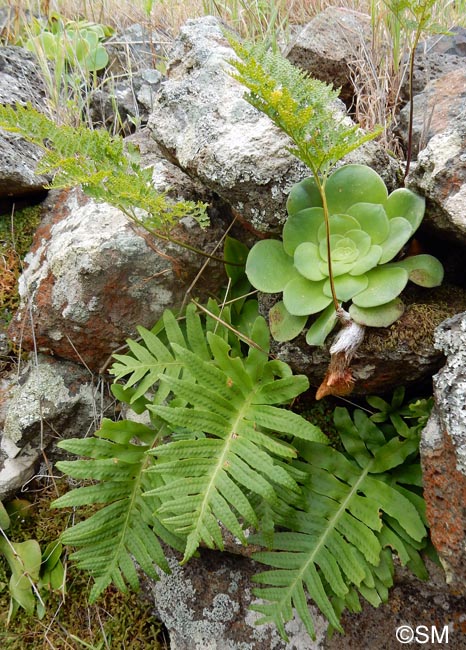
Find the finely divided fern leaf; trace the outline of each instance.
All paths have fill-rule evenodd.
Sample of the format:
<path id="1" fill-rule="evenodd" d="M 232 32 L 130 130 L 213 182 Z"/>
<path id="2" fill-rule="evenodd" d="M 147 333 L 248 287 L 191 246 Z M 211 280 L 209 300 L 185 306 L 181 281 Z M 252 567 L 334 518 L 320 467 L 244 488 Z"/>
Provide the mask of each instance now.
<path id="1" fill-rule="evenodd" d="M 335 419 L 345 451 L 341 452 L 318 443 L 297 441 L 297 447 L 304 462 L 298 462 L 299 468 L 309 474 L 303 488 L 307 504 L 304 508 L 294 510 L 282 523 L 289 531 L 274 533 L 272 550 L 256 553 L 253 558 L 274 568 L 255 576 L 254 580 L 268 586 L 255 590 L 255 595 L 267 601 L 252 606 L 264 616 L 258 623 L 274 622 L 285 637 L 284 623 L 292 617 L 292 607 L 296 608 L 310 635 L 314 637 L 314 627 L 306 603 L 306 593 L 314 601 L 333 627 L 340 630 L 339 616 L 346 603 L 354 612 L 358 608 L 354 601 L 356 589 L 375 606 L 386 600 L 392 581 L 393 568 L 391 556 L 384 547 L 395 549 L 404 565 L 413 559 L 422 565 L 418 552 L 423 546 L 427 532 L 416 499 L 407 498 L 408 492 L 416 496 L 417 483 L 409 487 L 409 474 L 403 479 L 407 482 L 403 489 L 386 472 L 400 465 L 417 453 L 418 441 L 413 439 L 386 438 L 380 429 L 360 410 L 354 412 L 354 423 L 345 408 L 336 408 Z M 263 536 L 256 536 L 252 541 L 264 543 Z"/>
<path id="2" fill-rule="evenodd" d="M 355 125 L 348 125 L 348 121 L 338 116 L 336 105 L 338 94 L 331 86 L 311 77 L 305 72 L 294 66 L 279 53 L 268 50 L 262 45 L 241 44 L 229 37 L 229 42 L 238 57 L 229 61 L 237 71 L 233 76 L 250 90 L 245 97 L 248 102 L 265 114 L 290 137 L 295 146 L 290 148 L 291 153 L 301 160 L 316 174 L 326 174 L 335 163 L 349 153 L 380 133 L 380 129 L 372 133 L 365 134 Z"/>
<path id="3" fill-rule="evenodd" d="M 136 209 L 141 210 L 146 217 L 145 224 L 161 234 L 167 234 L 169 226 L 187 214 L 197 219 L 202 225 L 206 225 L 206 205 L 189 201 L 171 202 L 165 194 L 154 189 L 152 181 L 152 168 L 142 168 L 137 161 L 137 148 L 125 144 L 122 137 L 111 135 L 104 129 L 90 129 L 82 125 L 75 127 L 58 125 L 30 105 L 25 106 L 18 105 L 14 106 L 0 106 L 0 128 L 20 134 L 24 138 L 40 147 L 45 152 L 35 171 L 53 177 L 50 188 L 65 188 L 80 185 L 85 193 L 98 201 L 104 201 L 119 208 L 140 223 L 140 218 L 136 217 Z"/>

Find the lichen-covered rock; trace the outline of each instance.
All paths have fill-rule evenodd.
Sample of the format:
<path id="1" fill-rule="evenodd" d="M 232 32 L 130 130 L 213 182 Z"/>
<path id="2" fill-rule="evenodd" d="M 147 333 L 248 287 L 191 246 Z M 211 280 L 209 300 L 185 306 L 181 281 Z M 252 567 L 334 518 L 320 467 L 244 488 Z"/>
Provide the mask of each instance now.
<path id="1" fill-rule="evenodd" d="M 42 176 L 36 176 L 34 172 L 37 163 L 42 155 L 40 149 L 34 145 L 26 142 L 17 135 L 0 132 L 0 197 L 12 198 L 42 191 L 48 179 Z M 25 104 L 29 102 L 38 110 L 44 110 L 45 90 L 38 67 L 32 54 L 23 48 L 12 46 L 0 47 L 0 104 Z"/>
<path id="2" fill-rule="evenodd" d="M 86 364 L 92 370 L 98 370 L 127 338 L 137 336 L 136 325 L 151 327 L 166 308 L 175 308 L 181 304 L 188 288 L 206 258 L 174 244 L 157 240 L 141 229 L 137 229 L 121 211 L 107 204 L 94 202 L 77 190 L 70 190 L 53 197 L 49 204 L 50 212 L 37 230 L 31 251 L 27 255 L 25 269 L 19 280 L 21 306 L 9 327 L 9 335 L 16 344 L 27 350 L 35 349 Z M 175 230 L 177 238 L 206 251 L 212 250 L 222 236 L 223 224 L 202 231 L 195 221 L 186 217 Z M 202 295 L 206 289 L 216 293 L 223 280 L 222 264 L 212 264 L 196 286 L 196 295 Z"/>
<path id="3" fill-rule="evenodd" d="M 423 227 L 436 237 L 462 244 L 466 242 L 466 156 L 464 152 L 466 144 L 466 126 L 463 116 L 466 109 L 466 66 L 447 74 L 430 83 L 422 94 L 415 98 L 415 147 L 420 149 L 416 163 L 412 167 L 407 180 L 407 187 L 425 196 L 427 200 L 427 208 Z"/>
<path id="4" fill-rule="evenodd" d="M 0 457 L 0 501 L 14 494 L 33 474 L 37 462 L 43 460 L 43 454 L 52 441 L 61 438 L 81 436 L 98 428 L 98 409 L 108 407 L 108 401 L 95 386 L 88 370 L 76 364 L 56 360 L 39 354 L 37 361 L 31 360 L 17 379 L 11 378 L 6 381 L 0 396 L 0 426 L 1 432 Z"/>
<path id="5" fill-rule="evenodd" d="M 145 581 L 145 591 L 149 591 L 153 598 L 157 615 L 169 631 L 170 639 L 170 649 L 175 650 L 318 650 L 323 647 L 327 623 L 312 605 L 311 612 L 314 618 L 317 638 L 315 642 L 311 640 L 299 619 L 295 618 L 286 625 L 289 642 L 283 642 L 273 625 L 256 626 L 255 621 L 261 616 L 247 609 L 254 600 L 251 578 L 257 571 L 257 565 L 249 559 L 224 553 L 202 550 L 199 557 L 192 558 L 188 564 L 180 566 L 176 557 L 168 550 L 171 575 L 160 573 L 161 580 L 157 582 Z"/>
<path id="6" fill-rule="evenodd" d="M 413 130 L 413 152 L 414 158 L 427 145 L 433 136 L 449 131 L 455 124 L 461 121 L 460 115 L 466 110 L 466 59 L 462 59 L 464 65 L 440 76 L 427 84 L 422 92 L 414 97 Z M 398 127 L 398 131 L 406 147 L 408 138 L 409 105 L 406 105 L 400 113 L 400 123 Z"/>
<path id="7" fill-rule="evenodd" d="M 285 206 L 288 193 L 292 185 L 310 174 L 309 170 L 286 150 L 291 141 L 266 116 L 255 109 L 243 99 L 245 88 L 231 77 L 233 69 L 228 61 L 236 56 L 224 36 L 221 23 L 213 17 L 189 20 L 181 29 L 170 56 L 167 74 L 168 78 L 162 85 L 149 120 L 148 127 L 166 155 L 190 175 L 198 179 L 230 204 L 242 219 L 258 231 L 280 233 L 286 215 Z M 387 155 L 381 155 L 378 147 L 374 145 L 359 154 L 368 165 L 374 163 L 375 169 L 386 168 L 388 176 L 394 169 Z"/>
<path id="8" fill-rule="evenodd" d="M 285 53 L 289 61 L 306 71 L 312 76 L 341 89 L 341 99 L 346 100 L 351 100 L 354 94 L 354 86 L 351 79 L 357 61 L 361 59 L 361 50 L 365 47 L 370 47 L 371 41 L 371 31 L 370 16 L 344 7 L 330 6 L 313 18 L 295 37 L 288 46 Z"/>
<path id="9" fill-rule="evenodd" d="M 434 377 L 435 407 L 427 426 L 422 434 L 421 453 L 424 482 L 424 495 L 427 506 L 427 514 L 431 529 L 431 537 L 439 555 L 449 583 L 454 591 L 466 595 L 466 381 L 466 312 L 445 321 L 435 332 L 435 345 L 447 356 L 446 366 Z"/>
<path id="10" fill-rule="evenodd" d="M 441 366 L 444 360 L 442 352 L 434 347 L 434 330 L 443 321 L 466 307 L 466 291 L 460 288 L 445 285 L 434 289 L 410 288 L 403 293 L 403 300 L 406 304 L 406 309 L 401 318 L 388 328 L 366 328 L 365 338 L 351 364 L 355 382 L 353 393 L 359 395 L 389 393 L 400 385 L 413 385 L 428 380 Z M 319 387 L 327 370 L 330 358 L 331 336 L 328 343 L 322 347 L 309 346 L 306 342 L 304 334 L 289 342 L 272 344 L 272 352 L 291 366 L 295 372 L 307 374 L 312 387 Z M 274 300 L 261 295 L 261 309 L 265 317 Z"/>
<path id="11" fill-rule="evenodd" d="M 89 115 L 95 127 L 105 127 L 111 131 L 117 126 L 123 133 L 131 133 L 137 127 L 146 126 L 154 100 L 162 79 L 161 73 L 156 70 L 149 68 L 133 73 L 129 79 L 124 78 L 117 81 L 113 78 L 108 79 L 90 93 L 89 98 Z"/>

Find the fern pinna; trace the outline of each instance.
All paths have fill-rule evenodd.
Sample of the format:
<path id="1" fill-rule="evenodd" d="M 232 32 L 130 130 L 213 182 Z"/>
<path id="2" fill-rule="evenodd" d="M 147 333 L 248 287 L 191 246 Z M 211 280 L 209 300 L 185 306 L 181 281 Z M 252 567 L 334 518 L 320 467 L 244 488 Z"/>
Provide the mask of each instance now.
<path id="1" fill-rule="evenodd" d="M 340 616 L 345 607 L 356 612 L 360 607 L 358 593 L 375 606 L 386 600 L 393 581 L 392 550 L 420 576 L 425 571 L 419 552 L 425 545 L 426 532 L 417 455 L 419 433 L 417 427 L 397 429 L 385 423 L 383 430 L 360 411 L 355 411 L 353 421 L 346 409 L 336 408 L 335 422 L 341 437 L 342 449 L 332 448 L 320 429 L 284 406 L 309 387 L 305 376 L 293 376 L 289 366 L 268 356 L 268 330 L 261 316 L 236 323 L 241 338 L 250 342 L 242 347 L 237 336 L 219 322 L 220 308 L 211 300 L 208 317 L 201 317 L 192 304 L 178 321 L 168 310 L 153 331 L 139 327 L 141 342 L 129 341 L 130 353 L 116 356 L 112 372 L 121 383 L 113 385 L 114 394 L 139 413 L 146 411 L 151 418 L 148 426 L 130 421 L 113 422 L 105 420 L 95 438 L 64 441 L 59 446 L 90 459 L 58 463 L 58 467 L 74 478 L 98 481 L 94 485 L 78 488 L 54 502 L 56 506 L 77 506 L 102 502 L 102 509 L 63 533 L 63 541 L 79 548 L 72 557 L 95 577 L 92 600 L 112 581 L 121 589 L 137 586 L 136 564 L 152 577 L 157 578 L 157 567 L 168 570 L 160 542 L 165 542 L 183 553 L 185 563 L 200 545 L 223 549 L 222 527 L 245 543 L 256 543 L 268 548 L 254 555 L 256 560 L 272 567 L 254 579 L 264 585 L 254 593 L 263 600 L 252 607 L 264 615 L 258 622 L 273 622 L 285 638 L 285 624 L 295 608 L 312 637 L 315 633 L 307 602 L 314 601 L 333 627 L 341 631 Z M 228 306 L 220 313 L 226 325 L 231 321 Z M 246 538 L 246 528 L 262 531 Z"/>
<path id="2" fill-rule="evenodd" d="M 273 621 L 285 637 L 284 623 L 292 617 L 292 607 L 296 608 L 309 633 L 314 637 L 314 625 L 307 606 L 306 591 L 333 627 L 342 631 L 338 616 L 346 606 L 352 611 L 360 611 L 357 591 L 375 607 L 388 599 L 388 588 L 392 585 L 393 567 L 391 549 L 397 552 L 402 564 L 407 564 L 421 577 L 425 577 L 425 569 L 418 552 L 425 546 L 426 531 L 423 501 L 418 492 L 420 485 L 420 468 L 416 458 L 419 440 L 416 434 L 402 440 L 391 431 L 386 435 L 360 410 L 354 411 L 354 422 L 346 409 L 339 407 L 335 409 L 335 421 L 343 446 L 343 452 L 320 444 L 299 441 L 297 445 L 302 459 L 296 465 L 308 475 L 302 487 L 305 499 L 305 506 L 287 513 L 286 521 L 281 522 L 288 531 L 274 533 L 272 550 L 254 554 L 254 559 L 275 568 L 255 576 L 255 581 L 269 586 L 256 589 L 254 594 L 268 602 L 252 605 L 264 615 L 260 623 Z M 250 540 L 263 545 L 265 540 L 260 534 Z"/>

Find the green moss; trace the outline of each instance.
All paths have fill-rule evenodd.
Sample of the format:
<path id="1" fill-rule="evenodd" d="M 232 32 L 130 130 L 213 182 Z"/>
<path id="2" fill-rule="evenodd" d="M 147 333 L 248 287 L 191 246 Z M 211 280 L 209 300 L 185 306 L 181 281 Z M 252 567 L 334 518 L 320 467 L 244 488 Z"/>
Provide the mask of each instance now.
<path id="1" fill-rule="evenodd" d="M 8 321 L 19 304 L 19 298 L 17 288 L 17 280 L 21 271 L 22 260 L 30 248 L 36 229 L 40 221 L 41 213 L 41 204 L 25 208 L 14 213 L 13 217 L 9 214 L 0 216 L 0 321 Z"/>
<path id="2" fill-rule="evenodd" d="M 78 649 L 82 647 L 121 650 L 160 650 L 166 646 L 162 640 L 161 625 L 153 616 L 151 604 L 134 593 L 123 594 L 109 587 L 96 604 L 91 606 L 87 601 L 91 585 L 89 576 L 78 570 L 64 558 L 66 566 L 66 594 L 64 600 L 59 593 L 48 594 L 46 613 L 42 620 L 27 616 L 22 608 L 6 629 L 3 622 L 7 620 L 9 604 L 9 594 L 7 586 L 9 578 L 5 562 L 0 555 L 0 647 L 10 650 L 27 650 L 39 648 L 53 648 L 59 650 Z M 22 541 L 33 538 L 39 542 L 42 549 L 50 542 L 57 539 L 62 531 L 69 525 L 70 511 L 50 510 L 49 503 L 57 494 L 54 487 L 37 484 L 31 488 L 38 490 L 32 500 L 21 499 L 8 505 L 12 525 L 7 533 L 12 541 Z M 66 485 L 64 480 L 56 485 L 60 494 L 66 490 Z"/>
<path id="3" fill-rule="evenodd" d="M 401 318 L 388 328 L 367 328 L 362 352 L 377 353 L 381 351 L 407 349 L 421 355 L 432 348 L 434 331 L 441 322 L 457 313 L 466 310 L 466 291 L 458 287 L 444 285 L 429 291 L 423 289 L 424 294 L 415 290 L 409 293 L 405 312 Z"/>

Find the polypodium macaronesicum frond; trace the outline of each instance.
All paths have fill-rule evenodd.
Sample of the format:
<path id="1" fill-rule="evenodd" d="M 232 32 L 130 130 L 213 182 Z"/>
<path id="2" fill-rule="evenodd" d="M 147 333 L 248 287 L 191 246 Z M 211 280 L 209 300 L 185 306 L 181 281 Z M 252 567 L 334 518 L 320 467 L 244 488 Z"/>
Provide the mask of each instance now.
<path id="1" fill-rule="evenodd" d="M 89 571 L 95 580 L 89 599 L 93 603 L 109 584 L 113 583 L 122 591 L 127 592 L 126 582 L 135 590 L 139 584 L 135 563 L 150 577 L 157 580 L 156 566 L 168 573 L 169 569 L 159 539 L 168 543 L 179 550 L 183 550 L 183 540 L 166 529 L 153 513 L 159 503 L 157 499 L 143 496 L 144 492 L 158 484 L 143 471 L 152 461 L 145 453 L 159 436 L 159 431 L 131 421 L 114 422 L 104 419 L 100 430 L 91 438 L 64 440 L 58 443 L 61 448 L 89 459 L 57 462 L 57 468 L 73 478 L 97 481 L 97 483 L 72 490 L 53 502 L 52 507 L 77 507 L 90 504 L 103 504 L 102 508 L 83 521 L 65 530 L 61 537 L 62 542 L 79 548 L 70 555 L 80 568 Z"/>
<path id="2" fill-rule="evenodd" d="M 346 409 L 338 407 L 335 412 L 335 420 L 344 448 L 344 452 L 316 443 L 298 441 L 296 445 L 305 462 L 297 461 L 297 467 L 309 475 L 303 486 L 306 506 L 287 513 L 286 520 L 280 523 L 288 530 L 274 533 L 272 549 L 254 554 L 254 559 L 274 568 L 254 577 L 255 581 L 267 586 L 255 590 L 255 595 L 268 602 L 253 605 L 253 609 L 264 615 L 257 623 L 274 622 L 282 635 L 286 637 L 284 623 L 292 618 L 292 608 L 296 609 L 310 635 L 314 636 L 314 625 L 308 609 L 306 592 L 333 627 L 342 631 L 338 616 L 345 605 L 356 611 L 358 606 L 357 591 L 375 606 L 387 598 L 393 570 L 391 555 L 385 551 L 389 547 L 398 553 L 402 564 L 413 562 L 422 564 L 418 552 L 425 544 L 426 531 L 422 500 L 416 492 L 417 480 L 412 484 L 409 473 L 398 483 L 390 480 L 391 472 L 417 455 L 418 437 L 403 439 L 383 433 L 362 411 L 356 410 L 353 421 Z M 263 536 L 254 536 L 251 541 L 264 544 Z"/>

